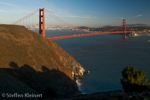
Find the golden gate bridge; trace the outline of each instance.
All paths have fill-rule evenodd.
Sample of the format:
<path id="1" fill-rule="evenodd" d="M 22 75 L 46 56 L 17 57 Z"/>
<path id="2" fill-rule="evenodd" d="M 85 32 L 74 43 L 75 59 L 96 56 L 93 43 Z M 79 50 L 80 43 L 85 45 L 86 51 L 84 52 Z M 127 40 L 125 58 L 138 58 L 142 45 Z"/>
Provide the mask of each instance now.
<path id="1" fill-rule="evenodd" d="M 129 27 L 126 27 L 126 20 L 124 19 L 122 23 L 122 26 L 119 25 L 114 27 L 114 28 L 111 29 L 104 32 L 93 32 L 82 29 L 74 26 L 61 19 L 47 10 L 43 8 L 41 10 L 41 8 L 37 10 L 22 18 L 12 23 L 14 25 L 18 24 L 26 26 L 31 24 L 33 25 L 33 23 L 36 24 L 34 23 L 39 23 L 36 25 L 39 25 L 39 34 L 43 35 L 45 38 L 45 23 L 48 21 L 45 21 L 45 16 L 46 14 L 52 18 L 56 20 L 65 26 L 64 29 L 66 26 L 66 25 L 71 28 L 75 29 L 79 31 L 87 32 L 89 33 L 83 34 L 68 35 L 64 36 L 50 37 L 49 37 L 46 39 L 53 40 L 61 39 L 72 38 L 77 37 L 90 36 L 94 35 L 109 34 L 113 34 L 122 33 L 124 34 L 124 38 L 126 38 L 126 33 L 133 33 L 134 35 L 134 31 L 132 31 Z M 36 16 L 39 11 L 39 17 L 37 18 L 37 17 L 33 17 L 34 15 Z M 122 28 L 121 30 L 118 28 Z M 38 19 L 39 19 L 39 21 L 37 20 Z M 33 22 L 34 21 L 36 22 Z M 128 28 L 128 31 L 127 29 Z"/>

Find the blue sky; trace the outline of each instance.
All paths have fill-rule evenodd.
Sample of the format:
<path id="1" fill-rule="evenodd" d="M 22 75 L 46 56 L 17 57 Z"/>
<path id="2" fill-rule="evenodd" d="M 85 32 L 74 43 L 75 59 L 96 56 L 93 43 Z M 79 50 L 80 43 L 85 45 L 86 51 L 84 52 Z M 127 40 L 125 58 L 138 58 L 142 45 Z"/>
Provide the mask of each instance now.
<path id="1" fill-rule="evenodd" d="M 6 24 L 10 24 L 15 21 L 23 17 L 40 8 L 44 8 L 48 10 L 60 18 L 73 25 L 78 26 L 94 26 L 113 25 L 117 25 L 122 22 L 123 19 L 126 19 L 128 24 L 141 23 L 146 24 L 150 24 L 150 0 L 0 0 L 0 14 L 1 20 L 0 18 L 0 23 Z"/>

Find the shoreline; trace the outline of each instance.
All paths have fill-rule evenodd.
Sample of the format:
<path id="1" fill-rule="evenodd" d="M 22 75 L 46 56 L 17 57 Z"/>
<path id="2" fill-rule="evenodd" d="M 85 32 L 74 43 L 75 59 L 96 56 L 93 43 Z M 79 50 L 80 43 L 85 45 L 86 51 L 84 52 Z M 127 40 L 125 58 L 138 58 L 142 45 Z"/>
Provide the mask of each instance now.
<path id="1" fill-rule="evenodd" d="M 85 73 L 84 71 L 83 76 L 78 76 L 74 77 L 74 81 L 76 82 L 78 89 L 81 93 L 83 96 L 83 94 L 87 94 L 85 90 L 84 92 L 84 87 L 82 85 L 84 84 L 81 82 L 84 76 L 85 75 L 90 73 L 91 72 L 85 69 Z"/>
<path id="2" fill-rule="evenodd" d="M 145 32 L 141 33 L 136 33 L 135 31 L 135 35 L 132 37 L 141 36 L 148 36 L 146 35 L 150 36 L 150 33 L 143 33 Z"/>

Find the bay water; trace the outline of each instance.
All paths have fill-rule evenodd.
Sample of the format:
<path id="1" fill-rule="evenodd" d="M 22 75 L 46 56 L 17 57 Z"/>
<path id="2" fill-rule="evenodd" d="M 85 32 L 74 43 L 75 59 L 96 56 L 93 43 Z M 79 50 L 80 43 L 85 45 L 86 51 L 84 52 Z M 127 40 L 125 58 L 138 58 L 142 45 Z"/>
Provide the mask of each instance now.
<path id="1" fill-rule="evenodd" d="M 64 39 L 56 40 L 52 40 L 55 42 L 78 61 L 83 67 L 89 71 L 89 74 L 84 75 L 83 79 L 81 79 L 77 80 L 78 85 L 80 90 L 83 94 L 87 94 L 99 92 L 113 91 L 116 90 L 122 90 L 122 86 L 120 80 L 122 77 L 121 72 L 125 66 L 133 66 L 137 68 L 138 70 L 142 70 L 145 72 L 149 79 L 148 79 L 150 82 L 150 36 L 146 36 L 130 37 L 125 39 L 119 34 L 107 34 L 105 35 L 100 35 L 81 37 Z M 50 37 L 67 35 L 80 34 L 85 34 L 85 32 L 71 31 L 52 31 L 46 30 L 46 37 Z"/>

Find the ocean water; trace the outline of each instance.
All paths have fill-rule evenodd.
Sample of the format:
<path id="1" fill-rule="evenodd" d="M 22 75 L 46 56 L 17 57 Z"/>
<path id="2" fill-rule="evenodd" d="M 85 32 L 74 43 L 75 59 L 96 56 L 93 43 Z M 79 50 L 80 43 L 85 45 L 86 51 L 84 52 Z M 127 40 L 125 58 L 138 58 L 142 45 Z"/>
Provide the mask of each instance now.
<path id="1" fill-rule="evenodd" d="M 80 91 L 84 94 L 86 94 L 98 92 L 103 92 L 117 90 L 121 90 L 122 88 L 120 80 L 122 77 L 121 72 L 125 66 L 133 66 L 140 70 L 142 70 L 145 72 L 149 79 L 148 79 L 150 82 L 150 36 L 129 37 L 129 38 L 124 39 L 123 40 L 122 35 L 116 34 L 108 34 L 106 35 L 101 35 L 82 37 L 65 39 L 57 40 L 52 40 L 55 42 L 59 45 L 72 56 L 86 69 L 89 71 L 89 74 L 84 75 L 83 79 L 81 79 L 77 80 L 79 87 Z M 84 32 L 79 32 L 73 31 L 75 32 L 69 31 L 46 31 L 46 37 L 50 37 L 57 36 L 72 34 L 84 34 Z"/>

